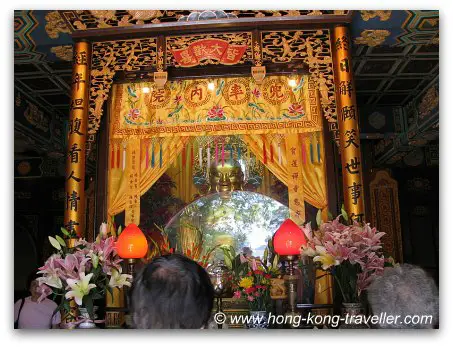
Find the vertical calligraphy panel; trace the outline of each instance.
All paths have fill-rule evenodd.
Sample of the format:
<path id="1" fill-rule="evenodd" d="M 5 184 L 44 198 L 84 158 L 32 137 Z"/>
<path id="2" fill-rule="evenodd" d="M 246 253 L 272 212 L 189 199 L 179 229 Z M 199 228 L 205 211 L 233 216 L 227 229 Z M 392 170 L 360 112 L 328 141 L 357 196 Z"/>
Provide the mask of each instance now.
<path id="1" fill-rule="evenodd" d="M 344 201 L 346 210 L 351 219 L 359 222 L 363 221 L 365 216 L 363 196 L 362 168 L 362 164 L 360 144 L 360 137 L 358 123 L 358 112 L 357 108 L 355 86 L 353 78 L 350 38 L 346 26 L 341 25 L 334 28 L 333 47 L 334 45 L 334 63 L 336 92 L 338 116 L 337 115 L 340 135 L 340 149 L 342 166 Z"/>
<path id="2" fill-rule="evenodd" d="M 125 224 L 127 225 L 131 223 L 138 225 L 140 222 L 140 180 L 141 176 L 140 163 L 140 139 L 136 138 L 130 138 L 127 143 L 127 151 L 126 160 L 125 177 L 127 180 L 127 185 L 128 189 L 126 195 Z"/>
<path id="3" fill-rule="evenodd" d="M 291 218 L 296 224 L 301 225 L 305 220 L 304 191 L 303 174 L 301 169 L 302 161 L 301 143 L 300 145 L 298 134 L 288 134 L 285 139 L 286 143 L 288 180 L 288 195 Z"/>
<path id="4" fill-rule="evenodd" d="M 88 109 L 89 74 L 91 55 L 91 44 L 87 42 L 77 42 L 74 46 L 74 52 L 70 109 L 68 139 L 68 148 L 66 166 L 65 199 L 64 222 L 66 229 L 80 237 L 85 237 L 85 208 L 84 204 L 85 198 L 84 190 L 85 184 L 85 155 Z"/>

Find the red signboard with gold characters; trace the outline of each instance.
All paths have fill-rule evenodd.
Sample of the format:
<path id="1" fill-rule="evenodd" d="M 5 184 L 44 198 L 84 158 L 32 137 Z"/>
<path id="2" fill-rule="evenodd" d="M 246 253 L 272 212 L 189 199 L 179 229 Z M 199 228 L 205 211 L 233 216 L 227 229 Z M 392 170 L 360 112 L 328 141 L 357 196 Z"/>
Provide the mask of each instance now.
<path id="1" fill-rule="evenodd" d="M 247 48 L 247 45 L 232 45 L 225 41 L 220 39 L 202 39 L 190 44 L 187 48 L 176 50 L 170 50 L 178 64 L 183 67 L 191 67 L 199 65 L 204 61 L 215 61 L 225 65 L 233 65 L 238 63 L 245 52 Z"/>

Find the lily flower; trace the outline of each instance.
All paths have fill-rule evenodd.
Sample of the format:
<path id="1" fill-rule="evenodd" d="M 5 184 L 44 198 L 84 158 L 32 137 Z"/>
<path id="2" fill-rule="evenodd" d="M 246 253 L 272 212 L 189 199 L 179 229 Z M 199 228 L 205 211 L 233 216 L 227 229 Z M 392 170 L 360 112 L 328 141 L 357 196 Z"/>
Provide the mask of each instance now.
<path id="1" fill-rule="evenodd" d="M 61 289 L 63 286 L 62 282 L 60 278 L 57 274 L 52 274 L 46 276 L 37 278 L 37 280 L 40 286 L 44 284 L 48 286 L 53 287 L 59 289 Z"/>
<path id="2" fill-rule="evenodd" d="M 96 287 L 96 285 L 89 282 L 94 273 L 87 274 L 86 276 L 84 272 L 80 272 L 80 279 L 76 280 L 70 279 L 66 280 L 69 288 L 73 289 L 65 294 L 65 298 L 68 299 L 74 298 L 77 305 L 82 306 L 82 300 L 84 296 L 89 294 L 90 290 Z"/>
<path id="3" fill-rule="evenodd" d="M 341 263 L 335 258 L 332 255 L 328 254 L 325 248 L 321 246 L 316 246 L 316 250 L 319 254 L 320 255 L 314 257 L 313 260 L 315 262 L 320 262 L 323 270 L 326 270 L 333 266 L 337 266 Z"/>
<path id="4" fill-rule="evenodd" d="M 41 294 L 39 298 L 38 299 L 38 303 L 42 302 L 45 298 L 51 294 L 52 294 L 52 289 L 48 286 L 45 284 L 41 284 L 43 285 L 39 285 L 38 290 Z"/>
<path id="5" fill-rule="evenodd" d="M 109 282 L 109 286 L 113 288 L 116 287 L 122 288 L 124 285 L 130 287 L 131 285 L 132 276 L 128 274 L 122 274 L 120 269 L 119 271 L 116 269 L 114 267 L 111 271 L 111 277 Z"/>
<path id="6" fill-rule="evenodd" d="M 318 254 L 314 248 L 304 245 L 301 248 L 301 255 L 303 256 L 314 257 Z"/>

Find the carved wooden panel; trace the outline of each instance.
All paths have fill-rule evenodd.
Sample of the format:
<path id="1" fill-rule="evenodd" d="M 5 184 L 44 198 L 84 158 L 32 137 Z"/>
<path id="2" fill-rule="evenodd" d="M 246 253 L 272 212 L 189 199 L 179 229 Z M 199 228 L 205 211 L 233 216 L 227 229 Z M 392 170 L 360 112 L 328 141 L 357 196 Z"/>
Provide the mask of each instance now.
<path id="1" fill-rule="evenodd" d="M 383 249 L 385 256 L 392 256 L 396 262 L 403 262 L 402 240 L 400 218 L 400 213 L 398 195 L 398 186 L 397 181 L 391 178 L 387 171 L 381 170 L 376 173 L 375 177 L 370 184 L 371 208 L 371 224 L 376 227 L 379 231 L 387 233 L 382 239 L 383 243 Z"/>

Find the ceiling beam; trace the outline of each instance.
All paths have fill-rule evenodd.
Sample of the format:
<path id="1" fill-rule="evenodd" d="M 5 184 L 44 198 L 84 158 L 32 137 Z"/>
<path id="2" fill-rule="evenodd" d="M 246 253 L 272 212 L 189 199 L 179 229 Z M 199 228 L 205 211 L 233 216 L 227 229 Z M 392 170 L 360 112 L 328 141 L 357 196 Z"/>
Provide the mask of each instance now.
<path id="1" fill-rule="evenodd" d="M 138 25 L 126 27 L 115 27 L 103 29 L 94 29 L 79 31 L 75 31 L 72 35 L 74 40 L 102 41 L 137 38 L 162 34 L 169 35 L 173 34 L 175 35 L 232 31 L 240 31 L 257 29 L 262 30 L 295 30 L 324 28 L 332 26 L 336 24 L 349 24 L 352 20 L 352 16 L 348 14 L 346 15 L 335 15 L 284 17 L 249 18 L 227 19 L 222 19 L 188 22 L 177 22 L 153 24 Z"/>

